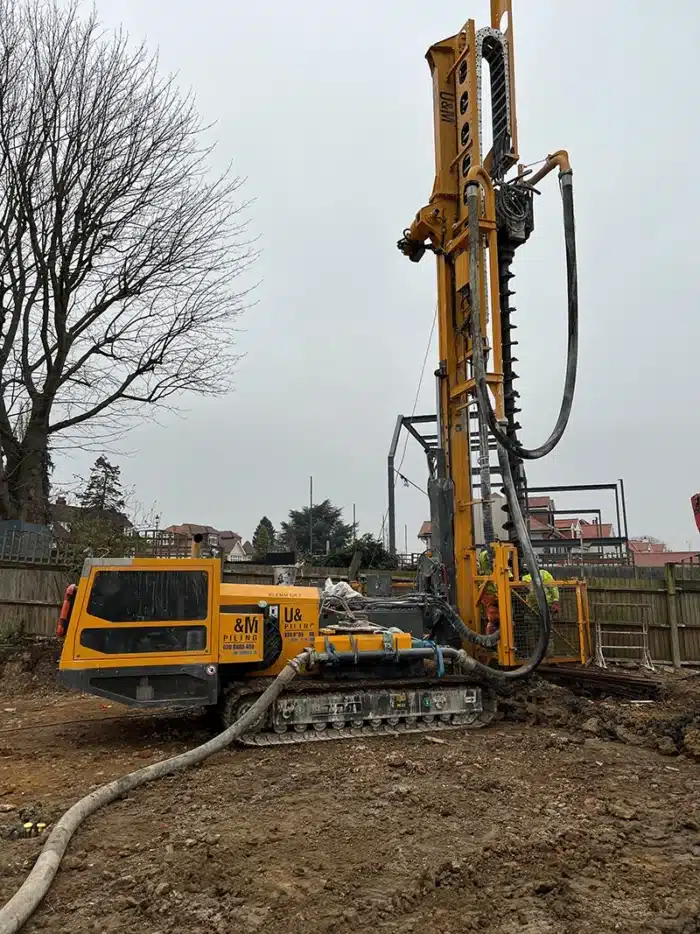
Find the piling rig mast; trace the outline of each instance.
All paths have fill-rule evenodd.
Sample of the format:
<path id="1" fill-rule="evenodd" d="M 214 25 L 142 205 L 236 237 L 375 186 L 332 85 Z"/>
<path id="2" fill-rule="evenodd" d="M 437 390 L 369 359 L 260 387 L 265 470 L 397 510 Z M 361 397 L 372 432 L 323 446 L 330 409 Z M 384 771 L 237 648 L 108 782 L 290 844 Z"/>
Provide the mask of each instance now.
<path id="1" fill-rule="evenodd" d="M 515 91 L 511 0 L 491 0 L 491 26 L 477 30 L 472 19 L 458 33 L 432 46 L 426 55 L 432 75 L 436 175 L 429 203 L 419 211 L 397 246 L 412 262 L 419 262 L 428 250 L 436 257 L 439 343 L 437 438 L 429 457 L 433 553 L 423 576 L 427 588 L 442 591 L 469 628 L 480 629 L 480 602 L 486 586 L 497 591 L 500 622 L 499 662 L 505 667 L 517 665 L 512 594 L 520 584 L 520 563 L 524 561 L 531 576 L 541 620 L 539 638 L 525 667 L 535 667 L 545 654 L 552 630 L 545 590 L 524 518 L 526 489 L 523 460 L 540 458 L 551 451 L 563 435 L 571 409 L 577 366 L 578 322 L 572 171 L 565 150 L 550 155 L 534 175 L 520 164 L 514 177 L 507 177 L 519 163 Z M 557 167 L 559 171 L 566 247 L 569 331 L 566 382 L 559 417 L 550 438 L 538 448 L 527 450 L 519 440 L 518 401 L 513 312 L 512 263 L 516 250 L 526 243 L 534 228 L 533 201 L 537 183 Z M 495 542 L 491 497 L 490 451 L 495 448 L 507 503 L 506 542 Z M 488 63 L 490 86 L 492 147 L 484 153 L 482 93 Z M 473 508 L 480 501 L 488 566 L 478 561 Z M 478 449 L 479 498 L 474 497 L 470 448 Z"/>

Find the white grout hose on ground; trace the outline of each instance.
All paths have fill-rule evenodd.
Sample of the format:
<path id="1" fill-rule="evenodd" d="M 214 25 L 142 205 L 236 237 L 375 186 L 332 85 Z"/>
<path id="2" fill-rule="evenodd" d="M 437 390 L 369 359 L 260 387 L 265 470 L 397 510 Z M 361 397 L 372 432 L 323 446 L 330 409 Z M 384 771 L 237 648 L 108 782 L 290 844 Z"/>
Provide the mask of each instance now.
<path id="1" fill-rule="evenodd" d="M 243 716 L 223 732 L 202 745 L 172 758 L 164 760 L 123 776 L 87 795 L 71 807 L 57 822 L 28 877 L 16 893 L 0 910 L 0 934 L 16 934 L 32 915 L 46 894 L 56 874 L 72 836 L 83 821 L 102 807 L 140 786 L 164 776 L 197 764 L 225 748 L 255 724 L 288 685 L 312 658 L 312 650 L 307 650 L 290 660 L 273 682 Z"/>

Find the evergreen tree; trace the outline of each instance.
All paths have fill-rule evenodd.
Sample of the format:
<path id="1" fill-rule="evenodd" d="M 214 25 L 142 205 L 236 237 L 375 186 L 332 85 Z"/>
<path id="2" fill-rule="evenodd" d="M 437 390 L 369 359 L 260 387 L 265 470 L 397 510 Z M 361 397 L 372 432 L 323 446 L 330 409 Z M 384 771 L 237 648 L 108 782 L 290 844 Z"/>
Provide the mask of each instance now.
<path id="1" fill-rule="evenodd" d="M 326 558 L 324 563 L 327 568 L 349 568 L 354 555 L 358 550 L 362 555 L 360 567 L 366 569 L 391 569 L 396 567 L 396 558 L 387 550 L 382 541 L 369 533 L 357 538 L 355 544 L 351 543 L 343 549 L 330 553 Z"/>
<path id="2" fill-rule="evenodd" d="M 262 560 L 266 557 L 271 548 L 271 539 L 268 527 L 261 521 L 256 529 L 253 538 L 254 559 Z"/>
<path id="3" fill-rule="evenodd" d="M 277 537 L 277 533 L 271 521 L 267 516 L 263 516 L 259 524 L 267 528 L 269 534 L 270 544 L 269 546 L 271 550 L 275 545 Z"/>
<path id="4" fill-rule="evenodd" d="M 310 548 L 310 506 L 290 511 L 288 521 L 281 523 L 281 543 L 290 550 L 307 555 L 313 550 L 313 554 L 324 554 L 328 547 L 331 552 L 341 551 L 352 541 L 353 525 L 342 522 L 342 508 L 334 506 L 328 499 L 313 506 L 311 517 L 313 540 Z"/>
<path id="5" fill-rule="evenodd" d="M 81 488 L 75 496 L 81 509 L 76 509 L 70 519 L 69 528 L 70 543 L 75 547 L 75 572 L 79 572 L 82 560 L 86 557 L 123 557 L 133 554 L 134 539 L 129 535 L 129 520 L 125 517 L 126 504 L 120 474 L 120 468 L 110 463 L 104 456 L 100 456 L 95 462 L 87 479 L 83 479 Z"/>
<path id="6" fill-rule="evenodd" d="M 125 509 L 125 501 L 120 474 L 120 468 L 110 463 L 103 455 L 96 460 L 84 485 L 77 497 L 80 505 L 84 510 L 94 512 L 104 512 L 108 511 L 121 512 Z"/>

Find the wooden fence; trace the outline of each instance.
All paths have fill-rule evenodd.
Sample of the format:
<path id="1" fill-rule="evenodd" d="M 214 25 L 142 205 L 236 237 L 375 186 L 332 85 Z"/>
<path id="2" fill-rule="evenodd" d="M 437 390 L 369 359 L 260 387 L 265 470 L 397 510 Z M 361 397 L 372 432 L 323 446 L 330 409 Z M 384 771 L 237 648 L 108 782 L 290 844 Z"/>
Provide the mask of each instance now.
<path id="1" fill-rule="evenodd" d="M 641 633 L 646 623 L 651 661 L 677 666 L 700 665 L 700 579 L 685 574 L 683 569 L 673 565 L 667 565 L 664 578 L 618 579 L 588 579 L 591 624 L 600 623 L 607 644 L 614 647 L 612 651 L 621 657 L 639 658 L 633 647 L 639 645 Z"/>
<path id="2" fill-rule="evenodd" d="M 72 579 L 65 569 L 45 567 L 0 567 L 0 642 L 12 633 L 24 632 L 32 635 L 53 636 L 62 603 L 65 589 Z"/>
<path id="3" fill-rule="evenodd" d="M 681 565 L 667 565 L 662 576 L 618 577 L 587 577 L 592 635 L 600 622 L 606 643 L 615 647 L 614 654 L 633 659 L 639 657 L 634 648 L 645 623 L 648 629 L 650 654 L 655 663 L 700 666 L 700 568 L 685 568 Z M 19 631 L 41 636 L 53 635 L 65 588 L 72 579 L 68 571 L 61 568 L 0 566 L 0 642 L 8 632 Z M 226 566 L 224 576 L 225 582 L 272 584 L 273 569 L 248 563 Z M 299 585 L 322 585 L 326 577 L 341 579 L 344 572 L 325 568 L 304 568 L 296 579 Z M 402 578 L 408 583 L 406 575 L 393 574 L 395 584 Z"/>

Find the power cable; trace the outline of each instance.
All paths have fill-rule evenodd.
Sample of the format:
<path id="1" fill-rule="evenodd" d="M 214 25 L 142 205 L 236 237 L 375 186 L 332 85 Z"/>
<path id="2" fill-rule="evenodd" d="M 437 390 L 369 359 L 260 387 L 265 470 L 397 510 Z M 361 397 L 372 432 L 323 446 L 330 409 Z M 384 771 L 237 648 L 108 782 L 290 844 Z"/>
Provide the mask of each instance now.
<path id="1" fill-rule="evenodd" d="M 431 347 L 437 319 L 438 309 L 438 303 L 436 303 L 429 337 L 424 357 L 417 389 L 412 410 L 411 417 L 414 417 L 416 412 L 422 387 L 427 362 Z M 406 435 L 401 459 L 396 472 L 401 470 L 406 455 L 408 440 L 408 433 Z"/>
<path id="2" fill-rule="evenodd" d="M 411 486 L 428 497 L 427 491 L 419 486 L 397 470 L 396 471 L 397 478 L 402 480 L 405 485 Z"/>
<path id="3" fill-rule="evenodd" d="M 411 414 L 411 417 L 415 416 L 423 383 L 427 362 L 431 347 L 437 319 L 439 305 L 436 303 L 429 336 L 424 356 L 419 380 Z M 398 474 L 404 462 L 406 454 L 408 441 L 408 433 L 404 441 L 404 445 L 400 462 L 396 470 L 396 474 Z M 378 538 L 383 541 L 384 530 L 388 516 L 388 508 L 384 514 L 382 520 Z M 394 481 L 395 487 L 398 478 L 396 475 Z"/>

